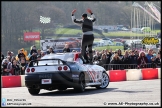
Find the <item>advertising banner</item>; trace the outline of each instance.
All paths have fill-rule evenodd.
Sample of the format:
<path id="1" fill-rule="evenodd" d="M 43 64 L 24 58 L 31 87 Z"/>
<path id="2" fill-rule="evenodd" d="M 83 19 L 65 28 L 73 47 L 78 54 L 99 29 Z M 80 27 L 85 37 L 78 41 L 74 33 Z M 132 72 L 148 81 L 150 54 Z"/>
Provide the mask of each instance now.
<path id="1" fill-rule="evenodd" d="M 40 40 L 40 32 L 25 32 L 24 35 L 24 41 L 29 41 Z"/>

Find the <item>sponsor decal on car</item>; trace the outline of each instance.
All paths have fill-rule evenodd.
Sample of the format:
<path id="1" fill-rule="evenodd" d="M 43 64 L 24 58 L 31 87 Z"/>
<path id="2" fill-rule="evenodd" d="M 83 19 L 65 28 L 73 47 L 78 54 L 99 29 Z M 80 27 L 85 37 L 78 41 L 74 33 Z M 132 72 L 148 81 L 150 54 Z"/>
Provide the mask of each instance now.
<path id="1" fill-rule="evenodd" d="M 146 37 L 142 40 L 142 44 L 150 45 L 153 44 L 154 45 L 159 43 L 159 39 L 154 37 Z"/>

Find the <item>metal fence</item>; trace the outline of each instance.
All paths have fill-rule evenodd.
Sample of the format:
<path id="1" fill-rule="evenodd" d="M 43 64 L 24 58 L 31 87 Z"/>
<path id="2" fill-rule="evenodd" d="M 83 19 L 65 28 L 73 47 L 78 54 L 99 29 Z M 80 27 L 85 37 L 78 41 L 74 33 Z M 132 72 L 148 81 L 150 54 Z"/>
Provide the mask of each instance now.
<path id="1" fill-rule="evenodd" d="M 101 66 L 103 67 L 107 70 L 118 70 L 131 69 L 136 69 L 149 68 L 161 68 L 161 64 L 149 63 L 141 65 L 133 64 L 105 64 Z"/>

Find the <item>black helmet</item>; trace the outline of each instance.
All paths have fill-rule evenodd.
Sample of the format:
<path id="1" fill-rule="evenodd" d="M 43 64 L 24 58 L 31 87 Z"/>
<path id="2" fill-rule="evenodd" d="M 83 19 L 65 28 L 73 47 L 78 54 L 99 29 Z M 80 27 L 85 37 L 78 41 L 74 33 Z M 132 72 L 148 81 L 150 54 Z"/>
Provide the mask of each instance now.
<path id="1" fill-rule="evenodd" d="M 84 13 L 83 12 L 82 17 L 86 18 L 88 16 L 86 15 L 88 14 Z"/>

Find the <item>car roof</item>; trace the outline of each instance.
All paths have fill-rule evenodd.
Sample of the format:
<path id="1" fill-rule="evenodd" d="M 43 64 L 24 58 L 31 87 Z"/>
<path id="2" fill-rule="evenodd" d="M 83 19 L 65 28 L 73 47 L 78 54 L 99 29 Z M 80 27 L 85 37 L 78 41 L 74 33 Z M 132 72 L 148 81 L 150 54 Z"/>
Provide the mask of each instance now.
<path id="1" fill-rule="evenodd" d="M 49 54 L 42 57 L 41 59 L 60 59 L 66 61 L 73 61 L 74 59 L 74 57 L 75 53 L 71 52 L 69 53 L 61 53 Z"/>

